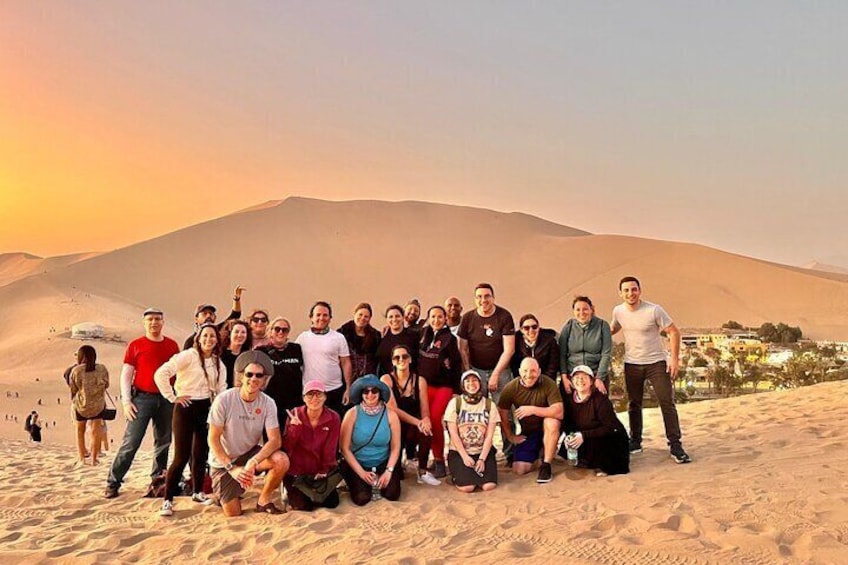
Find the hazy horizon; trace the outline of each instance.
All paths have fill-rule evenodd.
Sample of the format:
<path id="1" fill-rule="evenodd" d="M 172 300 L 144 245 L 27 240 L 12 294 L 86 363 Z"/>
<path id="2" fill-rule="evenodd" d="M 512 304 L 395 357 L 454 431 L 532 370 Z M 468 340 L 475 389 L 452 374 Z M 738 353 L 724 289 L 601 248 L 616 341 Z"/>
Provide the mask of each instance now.
<path id="1" fill-rule="evenodd" d="M 844 101 L 848 96 L 848 4 L 833 2 L 800 5 L 785 1 L 704 5 L 692 2 L 507 4 L 319 3 L 148 3 L 79 1 L 71 3 L 5 2 L 0 7 L 0 81 L 0 141 L 0 252 L 27 252 L 42 256 L 116 249 L 288 195 L 334 200 L 418 200 L 522 212 L 586 231 L 698 243 L 739 254 L 794 265 L 817 261 L 848 267 L 844 197 L 848 167 L 841 154 L 848 141 Z"/>

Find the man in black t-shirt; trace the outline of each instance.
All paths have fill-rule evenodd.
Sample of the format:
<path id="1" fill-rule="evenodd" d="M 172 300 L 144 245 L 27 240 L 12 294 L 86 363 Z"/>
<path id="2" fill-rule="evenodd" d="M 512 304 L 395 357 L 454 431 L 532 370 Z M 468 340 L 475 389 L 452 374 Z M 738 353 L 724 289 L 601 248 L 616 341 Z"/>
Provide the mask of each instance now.
<path id="1" fill-rule="evenodd" d="M 510 362 L 515 350 L 515 323 L 509 311 L 495 304 L 493 286 L 488 283 L 480 283 L 475 288 L 475 299 L 476 309 L 465 313 L 462 317 L 458 332 L 460 352 L 463 360 L 464 370 L 472 369 L 478 372 L 496 404 L 503 389 L 513 378 L 510 366 Z M 511 451 L 511 446 L 502 428 L 501 432 L 502 436 L 504 453 L 508 455 Z"/>

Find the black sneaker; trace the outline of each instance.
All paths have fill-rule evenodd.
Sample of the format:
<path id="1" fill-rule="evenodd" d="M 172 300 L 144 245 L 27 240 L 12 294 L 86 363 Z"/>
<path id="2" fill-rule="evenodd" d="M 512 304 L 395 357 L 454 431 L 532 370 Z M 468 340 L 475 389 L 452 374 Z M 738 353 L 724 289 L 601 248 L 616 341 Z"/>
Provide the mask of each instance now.
<path id="1" fill-rule="evenodd" d="M 643 452 L 643 447 L 642 449 L 641 441 L 630 439 L 629 442 L 629 450 L 631 454 L 639 453 Z"/>
<path id="2" fill-rule="evenodd" d="M 116 498 L 119 494 L 119 489 L 116 487 L 111 486 L 107 486 L 104 495 L 105 498 L 110 499 Z"/>
<path id="3" fill-rule="evenodd" d="M 547 483 L 551 482 L 552 478 L 552 474 L 551 463 L 543 462 L 540 466 L 538 474 L 536 481 L 538 483 Z"/>
<path id="4" fill-rule="evenodd" d="M 689 455 L 683 450 L 682 446 L 678 446 L 671 448 L 670 453 L 671 458 L 678 464 L 684 464 L 689 463 L 692 461 Z"/>

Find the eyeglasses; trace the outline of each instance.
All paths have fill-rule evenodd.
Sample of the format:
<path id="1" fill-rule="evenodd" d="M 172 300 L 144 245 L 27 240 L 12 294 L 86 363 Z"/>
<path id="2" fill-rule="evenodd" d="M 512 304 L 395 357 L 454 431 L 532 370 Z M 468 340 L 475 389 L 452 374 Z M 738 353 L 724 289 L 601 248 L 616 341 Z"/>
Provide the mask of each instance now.
<path id="1" fill-rule="evenodd" d="M 411 356 L 407 354 L 402 354 L 394 356 L 392 358 L 393 361 L 410 360 Z"/>
<path id="2" fill-rule="evenodd" d="M 308 391 L 310 392 L 306 392 L 304 396 L 311 398 L 322 397 L 326 393 L 324 393 L 320 391 Z"/>
<path id="3" fill-rule="evenodd" d="M 539 326 L 538 324 L 533 324 L 529 325 L 526 325 L 522 326 L 522 330 L 536 330 L 540 327 Z"/>
<path id="4" fill-rule="evenodd" d="M 260 378 L 258 379 L 264 378 L 265 374 L 263 372 L 255 373 L 248 371 L 244 373 L 246 378 Z"/>
<path id="5" fill-rule="evenodd" d="M 253 317 L 252 316 L 251 321 L 255 323 L 268 323 L 268 318 L 264 317 Z"/>
<path id="6" fill-rule="evenodd" d="M 368 387 L 363 389 L 363 394 L 378 394 L 380 393 L 380 389 L 376 387 Z"/>
<path id="7" fill-rule="evenodd" d="M 288 333 L 291 329 L 287 327 L 274 327 L 273 326 L 272 331 L 276 333 Z"/>

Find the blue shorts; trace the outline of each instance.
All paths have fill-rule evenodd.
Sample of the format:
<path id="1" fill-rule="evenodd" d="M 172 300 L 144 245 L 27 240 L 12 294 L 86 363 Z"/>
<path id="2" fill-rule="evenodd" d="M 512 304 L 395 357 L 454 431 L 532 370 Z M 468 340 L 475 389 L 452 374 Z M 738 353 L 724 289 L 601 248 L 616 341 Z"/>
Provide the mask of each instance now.
<path id="1" fill-rule="evenodd" d="M 519 444 L 515 444 L 512 455 L 515 462 L 521 462 L 532 463 L 539 459 L 543 444 L 544 430 L 539 430 L 525 436 L 525 441 Z"/>

